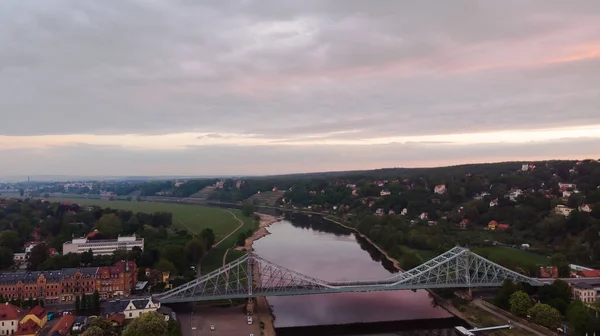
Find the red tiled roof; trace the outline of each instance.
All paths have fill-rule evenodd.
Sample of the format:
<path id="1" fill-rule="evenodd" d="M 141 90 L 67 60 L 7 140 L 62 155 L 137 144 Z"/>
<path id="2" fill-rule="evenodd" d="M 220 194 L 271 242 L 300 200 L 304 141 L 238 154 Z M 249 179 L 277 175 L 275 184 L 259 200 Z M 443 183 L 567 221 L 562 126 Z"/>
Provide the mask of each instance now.
<path id="1" fill-rule="evenodd" d="M 600 270 L 583 270 L 576 273 L 580 276 L 583 277 L 600 277 Z"/>
<path id="2" fill-rule="evenodd" d="M 503 230 L 509 229 L 511 227 L 507 224 L 497 224 L 496 229 Z"/>
<path id="3" fill-rule="evenodd" d="M 75 320 L 75 316 L 71 314 L 66 314 L 61 317 L 57 322 L 53 328 L 51 329 L 49 334 L 52 334 L 54 331 L 58 331 L 60 335 L 67 335 L 73 325 Z"/>
<path id="4" fill-rule="evenodd" d="M 31 241 L 24 244 L 25 249 L 26 248 L 33 245 L 38 245 L 42 243 L 38 241 Z"/>
<path id="5" fill-rule="evenodd" d="M 6 304 L 0 304 L 0 319 L 1 321 L 12 320 L 20 320 L 23 315 L 24 315 L 24 311 L 20 308 L 8 303 L 4 303 Z"/>
<path id="6" fill-rule="evenodd" d="M 28 313 L 29 314 L 35 315 L 37 317 L 41 319 L 44 318 L 46 318 L 47 314 L 46 310 L 40 306 L 38 305 L 30 310 Z"/>
<path id="7" fill-rule="evenodd" d="M 543 278 L 558 278 L 558 268 L 555 266 L 549 266 L 547 267 L 540 267 L 540 277 Z"/>
<path id="8" fill-rule="evenodd" d="M 125 315 L 121 313 L 112 313 L 111 315 L 107 317 L 107 320 L 112 322 L 116 322 L 120 324 L 121 325 L 123 324 L 125 319 Z"/>
<path id="9" fill-rule="evenodd" d="M 20 325 L 19 326 L 18 330 L 16 331 L 14 335 L 27 335 L 36 334 L 40 330 L 40 326 L 37 325 L 33 320 L 29 319 L 24 323 Z"/>
<path id="10" fill-rule="evenodd" d="M 86 235 L 86 238 L 90 238 L 94 237 L 100 233 L 98 230 L 95 230 L 91 232 Z"/>

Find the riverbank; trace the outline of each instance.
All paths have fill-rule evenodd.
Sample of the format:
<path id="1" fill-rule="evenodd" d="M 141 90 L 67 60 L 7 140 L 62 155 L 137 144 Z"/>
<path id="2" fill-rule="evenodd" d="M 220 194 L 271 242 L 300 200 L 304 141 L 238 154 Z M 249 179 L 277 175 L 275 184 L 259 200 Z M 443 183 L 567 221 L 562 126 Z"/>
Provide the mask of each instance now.
<path id="1" fill-rule="evenodd" d="M 275 336 L 274 316 L 266 297 L 257 297 L 255 301 L 256 309 L 256 314 L 258 318 L 258 322 L 261 327 L 261 335 L 266 336 Z M 254 232 L 252 236 L 246 239 L 244 247 L 236 247 L 236 249 L 241 250 L 251 251 L 253 250 L 252 246 L 254 242 L 270 234 L 267 227 L 281 220 L 274 216 L 263 214 L 256 214 L 260 217 L 258 230 Z"/>
<path id="2" fill-rule="evenodd" d="M 254 241 L 258 240 L 270 234 L 267 228 L 271 225 L 281 220 L 275 217 L 275 216 L 263 214 L 255 214 L 260 217 L 258 230 L 253 233 L 250 237 L 246 238 L 244 246 L 239 246 L 234 249 L 241 251 L 243 250 L 248 251 L 253 251 L 252 246 Z"/>

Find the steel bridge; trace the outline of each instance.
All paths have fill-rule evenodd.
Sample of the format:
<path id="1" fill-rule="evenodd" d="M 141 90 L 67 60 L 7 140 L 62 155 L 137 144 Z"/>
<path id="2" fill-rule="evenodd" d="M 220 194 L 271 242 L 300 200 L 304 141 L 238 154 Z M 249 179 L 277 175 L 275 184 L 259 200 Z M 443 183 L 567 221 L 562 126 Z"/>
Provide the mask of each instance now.
<path id="1" fill-rule="evenodd" d="M 216 270 L 171 290 L 154 296 L 158 300 L 164 303 L 188 302 L 248 298 L 264 296 L 284 296 L 332 293 L 385 291 L 448 288 L 500 287 L 506 279 L 516 282 L 524 282 L 534 285 L 543 285 L 542 282 L 510 270 L 488 260 L 462 247 L 456 247 L 408 271 L 396 274 L 386 279 L 375 281 L 355 281 L 337 282 L 325 281 L 304 275 L 284 267 L 277 265 L 254 254 L 250 253 Z"/>

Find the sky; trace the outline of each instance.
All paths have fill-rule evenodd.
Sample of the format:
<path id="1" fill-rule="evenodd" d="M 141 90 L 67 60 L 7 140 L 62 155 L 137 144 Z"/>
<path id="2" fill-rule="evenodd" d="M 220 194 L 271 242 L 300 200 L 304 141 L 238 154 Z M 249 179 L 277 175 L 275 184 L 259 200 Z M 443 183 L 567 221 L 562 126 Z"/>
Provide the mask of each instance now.
<path id="1" fill-rule="evenodd" d="M 210 1 L 180 0 L 2 0 L 0 10 L 0 176 L 48 174 L 65 175 L 255 175 L 394 167 L 417 167 L 515 160 L 600 158 L 600 0 L 412 1 L 380 0 L 375 3 L 361 0 L 232 0 Z"/>

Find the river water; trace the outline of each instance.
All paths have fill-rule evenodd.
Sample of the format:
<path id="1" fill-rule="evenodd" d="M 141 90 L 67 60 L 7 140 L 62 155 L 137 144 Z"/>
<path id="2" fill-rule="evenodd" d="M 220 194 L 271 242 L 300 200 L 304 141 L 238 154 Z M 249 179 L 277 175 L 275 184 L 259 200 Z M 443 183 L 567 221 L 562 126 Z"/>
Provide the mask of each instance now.
<path id="1" fill-rule="evenodd" d="M 327 294 L 284 297 L 269 297 L 268 301 L 272 308 L 275 318 L 275 325 L 278 335 L 308 334 L 309 329 L 311 335 L 375 334 L 382 335 L 404 329 L 412 330 L 410 335 L 450 335 L 454 325 L 460 322 L 449 313 L 440 307 L 435 306 L 433 299 L 426 290 L 414 291 L 403 291 Z M 296 218 L 291 220 L 283 220 L 267 228 L 271 234 L 255 242 L 253 246 L 258 255 L 274 263 L 315 278 L 330 281 L 382 280 L 390 276 L 394 270 L 390 262 L 375 249 L 352 232 L 337 225 L 321 219 Z M 404 335 L 407 331 L 403 331 L 392 335 Z"/>

